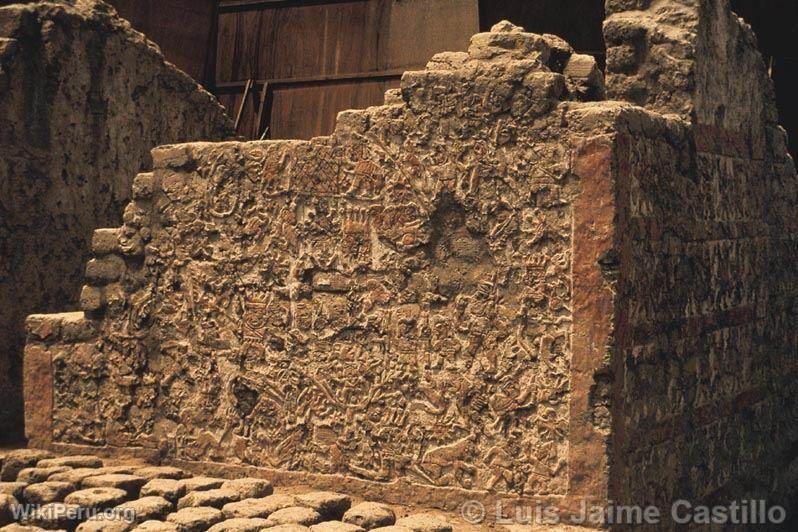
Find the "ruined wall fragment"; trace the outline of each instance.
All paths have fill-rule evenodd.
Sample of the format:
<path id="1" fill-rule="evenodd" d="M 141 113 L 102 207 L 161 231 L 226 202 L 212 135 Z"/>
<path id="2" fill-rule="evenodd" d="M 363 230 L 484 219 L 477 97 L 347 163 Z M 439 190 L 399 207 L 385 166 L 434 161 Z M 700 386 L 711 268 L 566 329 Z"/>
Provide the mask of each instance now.
<path id="1" fill-rule="evenodd" d="M 675 114 L 687 119 L 691 116 L 695 103 L 693 99 L 696 90 L 695 71 L 699 18 L 696 7 L 702 0 L 607 0 L 606 5 L 607 18 L 604 23 L 604 37 L 607 48 L 606 81 L 609 98 L 633 103 L 666 114 Z"/>
<path id="2" fill-rule="evenodd" d="M 63 318 L 40 316 L 30 318 L 29 357 L 51 361 L 54 403 L 50 426 L 30 435 L 41 444 L 150 449 L 176 461 L 254 466 L 279 474 L 313 475 L 316 482 L 392 483 L 394 495 L 441 504 L 453 490 L 547 498 L 576 513 L 582 497 L 605 497 L 607 414 L 591 392 L 606 353 L 613 295 L 597 263 L 615 237 L 611 223 L 595 236 L 592 200 L 607 206 L 605 220 L 612 220 L 613 127 L 629 106 L 581 103 L 604 90 L 593 66 L 557 37 L 532 35 L 506 23 L 473 38 L 469 52 L 438 54 L 424 71 L 405 73 L 400 91 L 388 93 L 386 106 L 341 113 L 334 135 L 311 140 L 176 145 L 154 149 L 154 171 L 137 175 L 122 228 L 96 231 L 94 258 L 88 263 L 82 305 L 97 331 L 92 342 L 47 341 L 35 332 L 36 324 Z M 584 178 L 597 184 L 589 197 L 580 197 Z M 574 315 L 598 317 L 574 329 Z M 584 273 L 587 285 L 574 281 L 572 270 Z M 80 428 L 66 422 L 73 417 L 87 420 Z M 574 264 L 574 240 L 583 245 Z M 571 64 L 574 77 L 561 74 Z M 576 299 L 573 286 L 585 289 Z"/>
<path id="3" fill-rule="evenodd" d="M 156 47 L 114 14 L 113 9 L 100 1 L 42 2 L 0 7 L 0 439 L 14 440 L 22 436 L 22 354 L 25 316 L 33 312 L 45 312 L 68 308 L 77 302 L 93 228 L 117 224 L 130 197 L 131 176 L 150 165 L 149 150 L 155 145 L 177 141 L 225 138 L 230 128 L 221 106 L 187 76 L 165 61 Z"/>
<path id="4" fill-rule="evenodd" d="M 674 114 L 694 124 L 723 128 L 754 137 L 761 136 L 765 126 L 776 126 L 778 121 L 772 82 L 769 78 L 751 27 L 731 11 L 728 0 L 608 0 L 604 32 L 607 49 L 606 84 L 609 98 L 630 102 L 664 114 Z M 748 141 L 761 148 L 761 139 L 753 138 Z"/>
<path id="5" fill-rule="evenodd" d="M 772 86 L 750 28 L 730 11 L 726 0 L 695 1 L 609 2 L 605 31 L 608 48 L 608 94 L 681 118 L 690 131 L 688 139 L 652 144 L 629 135 L 619 161 L 631 178 L 626 191 L 629 209 L 622 223 L 631 241 L 621 254 L 619 291 L 629 295 L 621 321 L 616 370 L 614 445 L 617 453 L 611 473 L 613 498 L 627 503 L 669 505 L 678 498 L 715 505 L 743 499 L 766 499 L 769 504 L 793 504 L 795 480 L 794 445 L 798 440 L 795 378 L 797 342 L 791 323 L 795 323 L 797 227 L 793 213 L 798 197 L 795 167 L 787 152 L 785 133 L 778 125 Z"/>

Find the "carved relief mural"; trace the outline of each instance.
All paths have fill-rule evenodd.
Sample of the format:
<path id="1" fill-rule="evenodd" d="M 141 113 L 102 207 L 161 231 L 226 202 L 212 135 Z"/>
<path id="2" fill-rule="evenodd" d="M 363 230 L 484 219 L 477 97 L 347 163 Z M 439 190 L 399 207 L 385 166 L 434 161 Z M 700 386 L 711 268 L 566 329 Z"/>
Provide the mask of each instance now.
<path id="1" fill-rule="evenodd" d="M 474 44 L 473 55 L 496 49 L 493 60 L 469 59 L 466 54 L 441 54 L 427 71 L 406 74 L 403 94 L 389 94 L 389 105 L 341 115 L 335 135 L 314 140 L 183 145 L 155 150 L 155 172 L 137 176 L 115 248 L 99 254 L 89 267 L 96 274 L 87 291 L 102 303 L 88 310 L 101 320 L 98 344 L 101 371 L 87 380 L 98 391 L 97 435 L 60 429 L 60 416 L 54 416 L 54 433 L 64 441 L 161 448 L 176 458 L 198 461 L 221 461 L 390 481 L 401 477 L 422 484 L 522 494 L 564 494 L 567 486 L 571 309 L 572 200 L 579 187 L 568 163 L 574 139 L 562 134 L 561 117 L 547 112 L 568 95 L 563 75 L 547 69 L 553 46 L 568 46 L 509 26 L 489 35 L 500 43 Z M 537 49 L 520 59 L 512 56 L 514 45 Z M 70 405 L 56 398 L 56 411 Z"/>
<path id="2" fill-rule="evenodd" d="M 156 423 L 176 434 L 174 453 L 187 459 L 234 460 L 270 467 L 352 475 L 372 480 L 389 480 L 402 476 L 433 485 L 533 493 L 558 493 L 564 490 L 570 322 L 570 183 L 567 175 L 542 178 L 499 175 L 498 159 L 510 155 L 497 146 L 479 154 L 447 152 L 418 142 L 392 140 L 388 129 L 378 124 L 348 144 L 335 138 L 315 142 L 314 155 L 295 155 L 291 144 L 226 145 L 201 149 L 195 170 L 161 172 L 164 191 L 149 199 L 161 225 L 149 241 L 141 289 L 133 293 L 121 319 L 107 320 L 109 338 L 120 337 L 120 345 L 104 344 L 110 357 L 133 358 L 143 364 L 132 401 L 154 394 Z M 117 431 L 136 441 L 157 428 L 137 427 L 130 417 Z M 441 135 L 438 125 L 431 121 L 425 135 Z M 414 154 L 400 162 L 390 152 Z M 449 181 L 440 178 L 458 166 Z M 146 343 L 161 342 L 155 353 Z M 464 171 L 479 164 L 480 173 Z"/>

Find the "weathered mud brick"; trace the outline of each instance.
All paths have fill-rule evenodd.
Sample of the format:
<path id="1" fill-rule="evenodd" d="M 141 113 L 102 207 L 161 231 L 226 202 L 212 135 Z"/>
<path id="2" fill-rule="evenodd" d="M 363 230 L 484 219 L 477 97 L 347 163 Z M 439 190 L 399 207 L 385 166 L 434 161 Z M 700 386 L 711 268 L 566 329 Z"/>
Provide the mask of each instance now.
<path id="1" fill-rule="evenodd" d="M 255 498 L 260 498 L 268 496 L 272 494 L 274 490 L 272 483 L 266 480 L 251 478 L 243 478 L 241 479 L 235 479 L 227 481 L 221 486 L 221 489 L 229 489 L 235 491 L 238 495 L 240 500 Z"/>
<path id="2" fill-rule="evenodd" d="M 103 516 L 90 519 L 82 523 L 77 527 L 76 532 L 128 532 L 135 526 L 123 519 L 117 518 L 108 519 Z"/>
<path id="3" fill-rule="evenodd" d="M 45 459 L 38 462 L 37 467 L 44 468 L 58 467 L 83 468 L 101 468 L 103 465 L 103 461 L 99 457 L 91 455 L 75 455 L 73 456 L 68 456 Z"/>
<path id="4" fill-rule="evenodd" d="M 58 502 L 46 504 L 31 513 L 23 524 L 38 527 L 47 530 L 75 530 L 77 526 L 81 523 L 81 508 L 78 506 L 65 504 Z"/>
<path id="5" fill-rule="evenodd" d="M 44 467 L 26 468 L 19 472 L 16 481 L 27 484 L 32 484 L 46 481 L 52 475 L 70 470 L 72 468 L 61 466 L 56 466 L 52 467 Z"/>
<path id="6" fill-rule="evenodd" d="M 396 526 L 401 527 L 405 527 L 411 530 L 419 532 L 452 532 L 452 525 L 439 516 L 435 515 L 421 513 L 423 514 L 416 514 L 397 520 Z"/>
<path id="7" fill-rule="evenodd" d="M 384 504 L 372 502 L 363 502 L 352 507 L 343 516 L 343 522 L 353 524 L 369 530 L 370 529 L 394 525 L 396 520 L 395 513 L 391 508 Z"/>
<path id="8" fill-rule="evenodd" d="M 100 287 L 86 285 L 82 288 L 79 300 L 79 305 L 82 310 L 88 313 L 99 311 L 105 304 L 105 298 L 103 289 Z"/>
<path id="9" fill-rule="evenodd" d="M 0 526 L 8 525 L 14 521 L 14 508 L 20 503 L 13 496 L 6 494 L 0 494 Z"/>
<path id="10" fill-rule="evenodd" d="M 247 499 L 237 502 L 229 503 L 223 506 L 222 511 L 226 519 L 243 518 L 267 518 L 273 513 L 279 510 L 297 505 L 298 501 L 294 496 L 282 494 L 275 494 L 263 498 Z"/>
<path id="11" fill-rule="evenodd" d="M 311 508 L 318 512 L 324 519 L 332 520 L 341 519 L 346 511 L 349 510 L 352 504 L 352 500 L 350 496 L 338 493 L 330 492 L 311 492 L 309 493 L 297 495 L 297 500 L 299 505 Z"/>
<path id="12" fill-rule="evenodd" d="M 108 284 L 115 281 L 119 280 L 126 270 L 126 266 L 124 260 L 120 257 L 113 254 L 103 257 L 90 260 L 87 264 L 85 274 L 85 278 L 90 282 L 100 285 Z"/>
<path id="13" fill-rule="evenodd" d="M 175 504 L 185 493 L 185 487 L 180 481 L 172 479 L 153 479 L 143 486 L 140 492 L 142 497 L 149 496 L 161 496 Z"/>
<path id="14" fill-rule="evenodd" d="M 320 523 L 322 519 L 321 515 L 316 511 L 306 507 L 295 506 L 278 510 L 272 514 L 266 519 L 267 523 L 266 528 L 289 524 L 295 524 L 304 526 L 308 526 Z"/>
<path id="15" fill-rule="evenodd" d="M 98 256 L 119 252 L 119 244 L 120 228 L 102 228 L 94 230 L 92 240 L 92 252 Z"/>
<path id="16" fill-rule="evenodd" d="M 146 496 L 139 499 L 122 504 L 116 507 L 116 509 L 120 515 L 129 515 L 133 517 L 132 521 L 136 523 L 141 523 L 152 520 L 160 520 L 165 518 L 174 508 L 173 504 L 162 497 L 154 496 Z"/>
<path id="17" fill-rule="evenodd" d="M 54 393 L 54 377 L 52 363 L 52 354 L 44 344 L 37 342 L 29 342 L 25 349 L 24 369 L 25 413 L 25 430 L 30 446 L 46 446 L 52 438 L 52 421 Z M 0 476 L 1 480 L 12 480 L 9 469 L 13 463 L 14 473 L 14 478 L 22 468 L 16 469 L 22 463 L 16 462 L 9 456 L 5 461 Z M 51 455 L 43 454 L 36 457 L 36 461 Z M 27 465 L 33 465 L 29 461 Z"/>
<path id="18" fill-rule="evenodd" d="M 13 523 L 0 528 L 0 532 L 43 532 L 45 529 L 39 527 L 27 525 L 22 525 L 17 523 Z"/>
<path id="19" fill-rule="evenodd" d="M 197 491 L 204 491 L 221 488 L 227 481 L 225 479 L 197 476 L 199 477 L 190 477 L 179 482 L 186 493 Z"/>
<path id="20" fill-rule="evenodd" d="M 179 532 L 180 529 L 176 525 L 172 523 L 168 523 L 160 521 L 151 520 L 143 523 L 137 527 L 133 529 L 136 532 Z"/>
<path id="21" fill-rule="evenodd" d="M 223 519 L 222 513 L 218 509 L 206 507 L 190 507 L 179 510 L 175 513 L 170 514 L 167 518 L 166 522 L 176 525 L 181 532 L 201 532 L 222 521 Z"/>
<path id="22" fill-rule="evenodd" d="M 132 198 L 138 200 L 143 200 L 150 199 L 155 191 L 156 185 L 156 181 L 154 175 L 151 173 L 140 173 L 134 179 L 132 185 Z"/>
<path id="23" fill-rule="evenodd" d="M 209 532 L 254 532 L 262 530 L 267 525 L 267 521 L 264 519 L 252 518 L 254 519 L 244 519 L 239 518 L 224 521 L 215 525 L 209 529 Z"/>
<path id="24" fill-rule="evenodd" d="M 149 480 L 160 479 L 171 479 L 176 480 L 183 479 L 190 476 L 189 473 L 182 469 L 170 466 L 149 466 L 136 469 L 134 470 L 136 475 Z"/>
<path id="25" fill-rule="evenodd" d="M 121 490 L 125 492 L 131 497 L 137 497 L 143 485 L 147 483 L 146 479 L 138 476 L 129 474 L 115 473 L 89 477 L 82 481 L 83 488 L 113 488 Z"/>
<path id="26" fill-rule="evenodd" d="M 66 496 L 64 500 L 65 503 L 79 506 L 85 508 L 107 509 L 112 508 L 124 502 L 129 496 L 127 492 L 121 489 L 108 487 L 94 487 L 73 492 Z"/>
<path id="27" fill-rule="evenodd" d="M 302 525 L 294 524 L 285 524 L 267 528 L 271 532 L 309 532 L 310 528 Z"/>
<path id="28" fill-rule="evenodd" d="M 109 471 L 104 468 L 76 468 L 58 474 L 52 475 L 49 480 L 67 482 L 72 484 L 77 488 L 81 487 L 81 484 L 84 479 L 91 477 L 109 473 Z"/>
<path id="29" fill-rule="evenodd" d="M 17 500 L 21 500 L 23 491 L 27 484 L 20 482 L 0 482 L 0 495 L 9 495 L 17 499 Z"/>
<path id="30" fill-rule="evenodd" d="M 203 491 L 195 491 L 189 493 L 179 500 L 177 505 L 178 509 L 190 507 L 212 507 L 221 509 L 224 506 L 232 502 L 238 502 L 241 498 L 240 494 L 237 490 L 226 488 L 220 488 Z"/>
<path id="31" fill-rule="evenodd" d="M 74 486 L 67 482 L 48 481 L 27 486 L 23 491 L 23 501 L 28 504 L 37 505 L 44 505 L 57 502 L 63 502 L 64 498 L 75 490 Z"/>
<path id="32" fill-rule="evenodd" d="M 41 450 L 31 449 L 23 449 L 8 452 L 4 457 L 2 465 L 2 470 L 0 470 L 0 479 L 4 482 L 11 482 L 16 481 L 19 472 L 28 467 L 33 467 L 41 460 L 53 456 L 50 452 Z"/>
<path id="33" fill-rule="evenodd" d="M 98 323 L 94 320 L 87 318 L 85 314 L 81 312 L 71 312 L 62 315 L 61 328 L 61 337 L 62 341 L 68 343 L 86 341 L 95 338 L 97 334 L 97 329 Z"/>
<path id="34" fill-rule="evenodd" d="M 0 532 L 43 532 L 45 529 L 39 527 L 28 525 L 22 525 L 17 523 L 13 523 L 6 526 L 0 528 Z"/>
<path id="35" fill-rule="evenodd" d="M 326 521 L 310 527 L 311 532 L 363 532 L 366 530 L 361 527 L 339 521 Z"/>

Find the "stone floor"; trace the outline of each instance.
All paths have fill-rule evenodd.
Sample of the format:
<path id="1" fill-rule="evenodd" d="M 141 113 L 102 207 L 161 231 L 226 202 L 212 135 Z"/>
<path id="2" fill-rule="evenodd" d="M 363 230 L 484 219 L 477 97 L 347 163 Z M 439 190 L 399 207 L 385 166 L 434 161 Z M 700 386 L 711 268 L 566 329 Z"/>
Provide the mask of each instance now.
<path id="1" fill-rule="evenodd" d="M 387 532 L 429 532 L 497 530 L 489 525 L 472 525 L 452 514 L 360 500 L 345 494 L 299 487 L 276 487 L 266 480 L 254 478 L 225 479 L 195 476 L 184 470 L 168 466 L 154 466 L 139 462 L 124 462 L 104 460 L 95 456 L 55 456 L 45 451 L 23 449 L 0 452 L 0 532 L 15 532 L 45 530 L 62 530 L 84 532 L 200 532 L 257 532 L 261 530 L 272 532 L 355 532 L 367 530 Z M 521 530 L 515 527 L 501 530 Z"/>

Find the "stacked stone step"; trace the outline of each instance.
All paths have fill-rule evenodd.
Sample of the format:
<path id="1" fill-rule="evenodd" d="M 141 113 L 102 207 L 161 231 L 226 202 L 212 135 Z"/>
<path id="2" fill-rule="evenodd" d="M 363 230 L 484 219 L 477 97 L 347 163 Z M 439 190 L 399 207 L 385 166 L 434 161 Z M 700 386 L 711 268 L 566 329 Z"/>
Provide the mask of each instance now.
<path id="1" fill-rule="evenodd" d="M 87 455 L 56 457 L 46 451 L 27 449 L 8 452 L 0 457 L 0 532 L 55 530 L 86 532 L 258 532 L 265 529 L 271 532 L 360 532 L 369 530 L 387 532 L 448 532 L 452 526 L 436 515 L 422 513 L 399 519 L 389 506 L 376 502 L 354 503 L 348 495 L 326 491 L 316 491 L 298 494 L 275 494 L 271 481 L 255 478 L 226 479 L 196 476 L 176 467 L 140 465 L 108 465 L 99 457 Z"/>
<path id="2" fill-rule="evenodd" d="M 134 201 L 129 204 L 123 214 L 124 225 L 117 228 L 102 228 L 94 231 L 92 241 L 92 251 L 93 257 L 86 265 L 85 276 L 87 283 L 82 290 L 80 298 L 81 309 L 91 315 L 95 315 L 105 308 L 123 304 L 124 294 L 121 282 L 130 270 L 129 266 L 133 265 L 143 257 L 146 244 L 150 239 L 149 229 L 143 226 L 142 213 L 139 205 L 148 201 L 153 191 L 153 173 L 140 173 L 134 179 L 132 187 L 132 197 Z"/>

